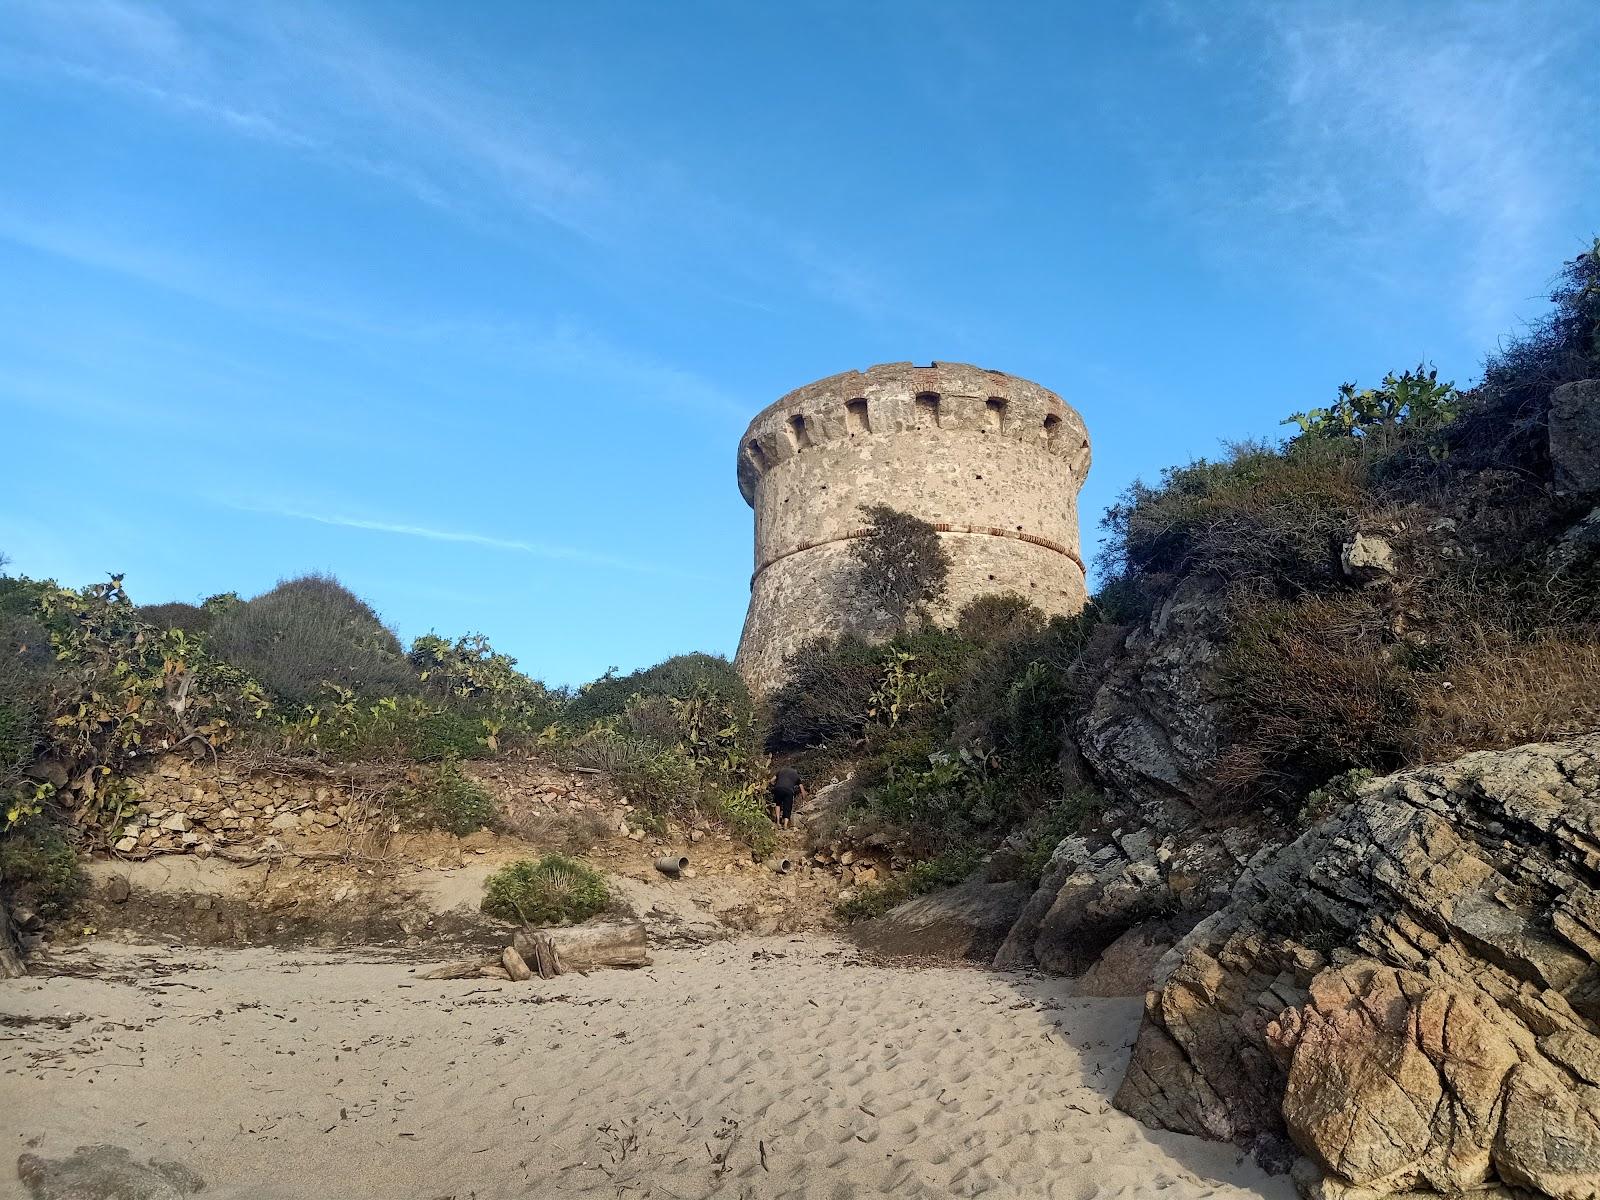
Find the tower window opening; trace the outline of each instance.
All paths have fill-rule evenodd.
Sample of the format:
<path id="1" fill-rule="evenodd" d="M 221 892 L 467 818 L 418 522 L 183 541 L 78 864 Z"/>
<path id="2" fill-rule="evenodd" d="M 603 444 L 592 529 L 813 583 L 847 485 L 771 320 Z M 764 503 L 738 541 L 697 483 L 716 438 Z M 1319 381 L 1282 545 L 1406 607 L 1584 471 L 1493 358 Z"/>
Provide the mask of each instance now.
<path id="1" fill-rule="evenodd" d="M 1006 421 L 1006 402 L 1003 398 L 991 397 L 986 400 L 986 418 L 988 428 L 997 432 L 1004 432 Z"/>
<path id="2" fill-rule="evenodd" d="M 863 398 L 859 398 L 846 401 L 846 428 L 851 433 L 868 433 L 871 429 L 867 400 Z"/>
<path id="3" fill-rule="evenodd" d="M 751 459 L 758 471 L 765 472 L 769 465 L 769 458 L 757 440 L 751 440 L 748 444 L 748 451 Z"/>
<path id="4" fill-rule="evenodd" d="M 789 434 L 792 448 L 799 450 L 811 447 L 812 441 L 809 432 L 807 419 L 802 415 L 796 414 L 789 419 Z"/>
<path id="5" fill-rule="evenodd" d="M 915 398 L 916 407 L 919 418 L 937 427 L 940 423 L 940 399 L 939 394 L 928 392 L 918 394 Z"/>
<path id="6" fill-rule="evenodd" d="M 1057 448 L 1059 429 L 1061 422 L 1061 418 L 1053 413 L 1045 417 L 1043 425 L 1043 433 L 1047 448 L 1053 451 Z"/>

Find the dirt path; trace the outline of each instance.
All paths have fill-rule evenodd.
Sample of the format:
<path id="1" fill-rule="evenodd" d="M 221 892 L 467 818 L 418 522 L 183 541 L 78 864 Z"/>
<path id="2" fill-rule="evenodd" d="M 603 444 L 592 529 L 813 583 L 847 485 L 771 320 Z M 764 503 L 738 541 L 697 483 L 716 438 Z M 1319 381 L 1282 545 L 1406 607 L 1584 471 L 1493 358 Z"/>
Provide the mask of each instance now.
<path id="1" fill-rule="evenodd" d="M 658 953 L 653 968 L 527 983 L 417 981 L 413 965 L 364 953 L 152 948 L 97 941 L 55 953 L 44 968 L 64 973 L 0 987 L 0 1105 L 10 1162 L 25 1149 L 56 1157 L 83 1143 L 108 1142 L 191 1165 L 220 1197 L 425 1200 L 560 1196 L 1042 1196 L 1291 1197 L 1288 1181 L 1268 1179 L 1230 1148 L 1145 1130 L 1107 1104 L 1138 1020 L 1138 1002 L 1069 999 L 1066 983 L 959 969 L 902 970 L 865 965 L 845 943 L 812 936 L 747 939 Z M 0 1195 L 18 1186 L 7 1163 Z"/>

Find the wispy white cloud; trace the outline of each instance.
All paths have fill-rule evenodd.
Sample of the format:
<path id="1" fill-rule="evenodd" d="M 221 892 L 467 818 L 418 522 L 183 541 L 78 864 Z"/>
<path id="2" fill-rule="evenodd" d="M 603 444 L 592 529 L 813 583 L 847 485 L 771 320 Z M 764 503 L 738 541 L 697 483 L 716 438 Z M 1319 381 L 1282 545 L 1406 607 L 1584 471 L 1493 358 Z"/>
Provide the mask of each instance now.
<path id="1" fill-rule="evenodd" d="M 627 572 L 709 582 L 711 577 L 650 561 L 624 558 L 561 545 L 505 538 L 468 531 L 450 530 L 415 524 L 357 517 L 336 513 L 319 513 L 293 507 L 225 502 L 225 507 L 238 511 L 341 528 L 442 542 L 464 544 L 551 560 L 581 563 L 585 565 Z"/>
<path id="2" fill-rule="evenodd" d="M 0 202 L 0 240 L 98 270 L 115 273 L 216 306 L 261 317 L 314 337 L 357 335 L 472 350 L 476 358 L 524 370 L 611 383 L 622 396 L 636 396 L 640 404 L 701 412 L 714 418 L 736 419 L 749 408 L 694 372 L 618 344 L 572 318 L 560 315 L 546 321 L 465 314 L 438 316 L 380 309 L 372 302 L 329 303 L 278 290 L 251 271 L 230 268 L 229 263 L 162 248 L 154 238 L 103 224 L 96 229 L 57 218 L 26 215 Z"/>
<path id="3" fill-rule="evenodd" d="M 863 258 L 743 208 L 706 188 L 692 173 L 615 132 L 598 135 L 537 98 L 538 78 L 516 95 L 448 70 L 326 6 L 291 2 L 198 9 L 125 0 L 15 0 L 10 27 L 0 30 L 0 71 L 105 90 L 344 171 L 357 172 L 476 229 L 521 241 L 541 227 L 558 226 L 596 254 L 595 271 L 614 272 L 620 257 L 639 272 L 651 268 L 700 279 L 715 262 L 735 289 L 770 291 L 776 283 L 857 313 L 881 313 L 884 293 Z"/>
<path id="4" fill-rule="evenodd" d="M 1528 296 L 1530 263 L 1542 273 L 1588 229 L 1569 225 L 1585 200 L 1600 159 L 1600 93 L 1591 86 L 1593 46 L 1600 37 L 1600 9 L 1584 0 L 1563 3 L 1379 6 L 1344 3 L 1159 5 L 1196 79 L 1227 97 L 1233 111 L 1247 117 L 1248 141 L 1219 141 L 1200 173 L 1170 173 L 1165 206 L 1200 226 L 1212 253 L 1239 260 L 1267 258 L 1366 274 L 1375 284 L 1400 291 L 1422 287 L 1453 297 L 1471 334 L 1483 341 L 1506 329 Z M 1425 284 L 1415 275 L 1423 261 L 1431 265 Z"/>

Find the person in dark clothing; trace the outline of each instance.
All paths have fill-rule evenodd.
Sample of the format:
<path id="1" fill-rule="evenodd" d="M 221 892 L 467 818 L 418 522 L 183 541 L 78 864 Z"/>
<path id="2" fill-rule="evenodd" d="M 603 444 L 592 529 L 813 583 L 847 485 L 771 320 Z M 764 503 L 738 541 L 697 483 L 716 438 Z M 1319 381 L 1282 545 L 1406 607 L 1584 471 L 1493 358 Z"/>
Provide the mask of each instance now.
<path id="1" fill-rule="evenodd" d="M 780 827 L 787 826 L 793 829 L 793 810 L 797 799 L 804 799 L 807 794 L 806 789 L 798 772 L 790 767 L 783 767 L 776 772 L 771 788 L 771 805 L 776 820 Z"/>

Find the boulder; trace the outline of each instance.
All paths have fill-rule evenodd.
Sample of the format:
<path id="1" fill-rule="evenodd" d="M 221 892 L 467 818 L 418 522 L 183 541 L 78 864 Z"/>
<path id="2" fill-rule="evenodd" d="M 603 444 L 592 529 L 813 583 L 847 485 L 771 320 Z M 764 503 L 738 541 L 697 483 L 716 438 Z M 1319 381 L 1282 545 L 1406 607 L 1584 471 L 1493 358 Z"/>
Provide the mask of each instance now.
<path id="1" fill-rule="evenodd" d="M 1160 961 L 1193 922 L 1169 918 L 1158 918 L 1135 926 L 1120 936 L 1101 953 L 1090 968 L 1077 979 L 1073 990 L 1076 995 L 1102 997 L 1142 997 L 1149 989 Z"/>
<path id="2" fill-rule="evenodd" d="M 1600 379 L 1565 384 L 1552 392 L 1548 423 L 1548 444 L 1555 488 L 1558 494 L 1582 498 L 1600 496 Z"/>
<path id="3" fill-rule="evenodd" d="M 1340 566 L 1346 577 L 1359 582 L 1373 582 L 1393 576 L 1398 572 L 1393 547 L 1387 539 L 1373 534 L 1358 533 L 1340 546 Z"/>
<path id="4" fill-rule="evenodd" d="M 884 955 L 927 957 L 987 962 L 995 953 L 1033 889 L 1023 882 L 988 882 L 980 878 L 912 899 L 879 917 L 851 926 L 851 935 L 864 948 Z"/>
<path id="5" fill-rule="evenodd" d="M 1241 1143 L 1286 1132 L 1324 1176 L 1305 1185 L 1306 1195 L 1363 1197 L 1515 1187 L 1563 1200 L 1597 1200 L 1600 1189 L 1600 733 L 1558 743 L 1479 753 L 1372 782 L 1348 805 L 1279 850 L 1261 855 L 1238 880 L 1232 901 L 1192 929 L 1159 963 L 1139 1036 L 1115 1103 L 1148 1124 Z"/>

